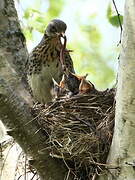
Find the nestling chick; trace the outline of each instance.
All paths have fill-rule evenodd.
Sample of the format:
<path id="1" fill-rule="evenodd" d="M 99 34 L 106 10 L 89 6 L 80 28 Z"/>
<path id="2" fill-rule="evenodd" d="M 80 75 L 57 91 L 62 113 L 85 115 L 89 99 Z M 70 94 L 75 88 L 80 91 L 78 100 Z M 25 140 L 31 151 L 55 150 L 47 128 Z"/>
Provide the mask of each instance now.
<path id="1" fill-rule="evenodd" d="M 93 91 L 94 89 L 95 91 L 95 88 L 93 84 L 89 81 L 87 81 L 84 77 L 81 81 L 80 85 L 79 86 L 79 93 L 82 94 L 89 93 Z"/>
<path id="2" fill-rule="evenodd" d="M 87 74 L 84 76 L 80 76 L 75 74 L 71 72 L 67 69 L 64 73 L 64 74 L 61 81 L 60 80 L 59 88 L 63 89 L 67 89 L 73 94 L 71 95 L 79 94 L 77 93 L 83 94 L 91 92 L 96 89 L 95 88 L 94 86 L 90 81 L 86 80 L 86 78 L 88 74 Z"/>

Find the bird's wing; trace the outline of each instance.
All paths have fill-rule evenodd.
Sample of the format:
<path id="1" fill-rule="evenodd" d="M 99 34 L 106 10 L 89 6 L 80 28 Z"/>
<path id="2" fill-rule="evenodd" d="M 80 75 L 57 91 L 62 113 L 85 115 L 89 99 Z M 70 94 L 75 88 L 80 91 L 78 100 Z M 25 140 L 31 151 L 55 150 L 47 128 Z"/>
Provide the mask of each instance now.
<path id="1" fill-rule="evenodd" d="M 73 73 L 75 73 L 73 62 L 71 57 L 69 53 L 70 52 L 65 52 L 65 56 L 64 54 L 65 58 L 65 64 L 69 71 Z"/>

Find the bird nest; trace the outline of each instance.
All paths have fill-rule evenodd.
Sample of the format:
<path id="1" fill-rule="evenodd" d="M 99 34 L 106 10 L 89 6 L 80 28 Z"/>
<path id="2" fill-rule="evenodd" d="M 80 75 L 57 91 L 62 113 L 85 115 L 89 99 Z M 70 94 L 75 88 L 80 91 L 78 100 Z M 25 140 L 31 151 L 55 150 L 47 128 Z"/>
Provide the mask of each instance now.
<path id="1" fill-rule="evenodd" d="M 38 112 L 38 121 L 41 127 L 46 134 L 47 138 L 48 148 L 52 157 L 59 158 L 63 159 L 66 165 L 73 173 L 76 178 L 82 180 L 91 179 L 96 174 L 101 173 L 105 166 L 106 160 L 110 147 L 112 139 L 114 123 L 114 119 L 115 111 L 114 113 L 115 99 L 114 101 L 115 90 L 113 89 L 102 91 L 95 91 L 91 93 L 85 94 L 76 95 L 69 98 L 65 97 L 56 100 L 50 104 L 45 108 L 41 105 L 35 106 L 35 111 Z"/>

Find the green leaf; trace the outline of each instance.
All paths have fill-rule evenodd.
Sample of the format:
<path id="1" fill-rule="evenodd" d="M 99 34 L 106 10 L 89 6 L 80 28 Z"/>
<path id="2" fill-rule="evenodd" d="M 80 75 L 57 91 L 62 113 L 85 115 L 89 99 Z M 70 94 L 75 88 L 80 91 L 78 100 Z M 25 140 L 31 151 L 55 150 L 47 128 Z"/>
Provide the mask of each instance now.
<path id="1" fill-rule="evenodd" d="M 107 10 L 107 18 L 110 24 L 116 27 L 119 27 L 120 25 L 120 21 L 122 26 L 123 23 L 123 16 L 121 15 L 118 16 L 117 14 L 116 16 L 116 12 L 114 15 L 114 11 L 112 9 L 111 4 L 109 4 Z"/>
<path id="2" fill-rule="evenodd" d="M 32 34 L 33 28 L 29 27 L 25 27 L 27 28 L 23 28 L 23 32 L 26 38 L 26 39 L 31 40 L 33 39 Z"/>
<path id="3" fill-rule="evenodd" d="M 30 8 L 31 12 L 39 14 L 43 14 L 41 12 L 35 9 L 31 8 L 31 10 Z"/>
<path id="4" fill-rule="evenodd" d="M 39 16 L 38 15 L 35 19 L 35 21 L 36 21 L 43 24 L 45 23 L 45 17 Z"/>
<path id="5" fill-rule="evenodd" d="M 37 15 L 41 15 L 43 14 L 39 11 L 35 9 L 31 8 L 27 8 L 24 12 L 24 16 L 22 16 L 26 19 L 31 18 L 29 17 L 33 17 L 31 16 L 35 14 Z"/>
<path id="6" fill-rule="evenodd" d="M 31 11 L 30 13 L 30 8 L 27 8 L 24 12 L 24 16 L 22 16 L 26 19 L 28 19 L 30 17 Z"/>
<path id="7" fill-rule="evenodd" d="M 107 9 L 107 18 L 111 17 L 113 13 L 112 10 L 110 2 Z"/>
<path id="8" fill-rule="evenodd" d="M 113 16 L 108 19 L 111 24 L 116 27 L 119 27 L 120 25 L 120 23 L 121 21 L 121 26 L 123 23 L 123 16 L 121 15 L 120 15 L 118 20 L 118 16 Z M 119 23 L 119 19 L 120 21 Z"/>
<path id="9" fill-rule="evenodd" d="M 62 10 L 64 4 L 64 0 L 59 0 L 59 3 L 58 1 L 50 0 L 49 2 L 50 4 L 49 5 L 48 14 L 53 18 L 59 16 L 59 15 Z"/>
<path id="10" fill-rule="evenodd" d="M 100 44 L 102 37 L 102 36 L 97 26 L 93 25 L 85 25 L 85 27 L 83 27 L 83 31 L 85 31 L 85 34 L 89 41 L 94 44 Z"/>

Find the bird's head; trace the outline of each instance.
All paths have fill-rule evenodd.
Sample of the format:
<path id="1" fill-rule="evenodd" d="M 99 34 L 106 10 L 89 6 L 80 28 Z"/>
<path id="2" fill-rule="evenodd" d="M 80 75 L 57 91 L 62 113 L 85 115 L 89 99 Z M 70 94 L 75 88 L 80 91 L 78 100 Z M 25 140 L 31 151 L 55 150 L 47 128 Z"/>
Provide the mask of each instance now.
<path id="1" fill-rule="evenodd" d="M 58 19 L 53 19 L 53 21 L 52 19 L 46 28 L 46 31 L 45 31 L 48 36 L 54 36 L 52 37 L 56 36 L 61 35 L 59 36 L 64 36 L 64 34 L 67 28 L 67 25 L 62 21 Z"/>

